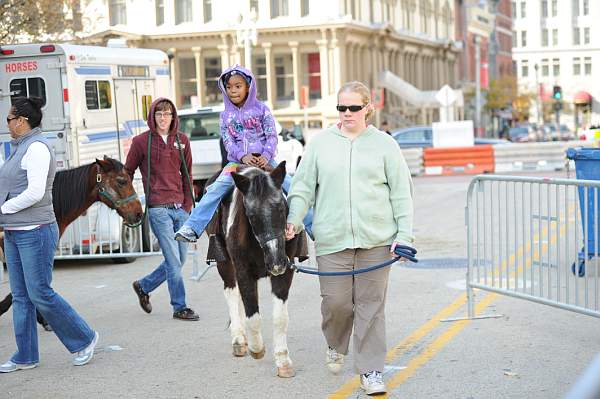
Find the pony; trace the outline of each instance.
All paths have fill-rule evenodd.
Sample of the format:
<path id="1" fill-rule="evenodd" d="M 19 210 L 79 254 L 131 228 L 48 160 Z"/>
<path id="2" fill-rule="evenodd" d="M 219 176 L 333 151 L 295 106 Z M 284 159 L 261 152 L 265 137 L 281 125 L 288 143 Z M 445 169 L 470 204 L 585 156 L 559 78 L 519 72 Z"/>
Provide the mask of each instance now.
<path id="1" fill-rule="evenodd" d="M 93 163 L 84 165 L 73 169 L 58 171 L 55 176 L 52 192 L 54 210 L 59 230 L 59 237 L 63 234 L 68 225 L 80 216 L 96 201 L 100 201 L 115 211 L 123 218 L 126 225 L 134 227 L 140 224 L 143 218 L 143 210 L 132 183 L 131 178 L 121 162 L 105 155 L 103 159 L 96 159 Z M 0 315 L 6 312 L 12 303 L 12 296 L 10 293 L 0 304 Z M 38 312 L 37 317 L 39 322 L 48 330 L 49 326 Z M 0 248 L 3 254 L 4 244 L 3 237 L 0 237 Z"/>
<path id="2" fill-rule="evenodd" d="M 250 166 L 232 174 L 235 186 L 231 195 L 224 199 L 207 229 L 210 236 L 207 258 L 215 257 L 217 268 L 224 284 L 224 294 L 229 310 L 233 355 L 241 358 L 249 352 L 254 359 L 261 359 L 266 353 L 261 331 L 261 319 L 259 311 L 257 281 L 262 278 L 270 277 L 273 306 L 273 322 L 274 354 L 278 377 L 291 377 L 295 375 L 287 344 L 288 313 L 287 301 L 294 273 L 290 266 L 292 258 L 306 259 L 306 237 L 303 233 L 286 242 L 285 231 L 288 208 L 281 188 L 285 175 L 285 160 L 269 173 Z"/>

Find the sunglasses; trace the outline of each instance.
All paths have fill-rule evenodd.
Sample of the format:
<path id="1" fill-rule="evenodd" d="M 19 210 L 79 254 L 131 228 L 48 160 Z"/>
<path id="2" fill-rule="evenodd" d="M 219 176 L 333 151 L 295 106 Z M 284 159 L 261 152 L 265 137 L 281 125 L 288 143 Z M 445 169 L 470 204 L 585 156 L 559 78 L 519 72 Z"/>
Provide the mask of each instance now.
<path id="1" fill-rule="evenodd" d="M 342 105 L 337 105 L 336 107 L 339 112 L 345 112 L 348 110 L 352 112 L 357 112 L 361 110 L 366 106 L 364 105 L 348 105 L 350 106 Z"/>
<path id="2" fill-rule="evenodd" d="M 12 117 L 8 117 L 6 118 L 7 124 L 11 122 L 10 121 L 14 120 L 19 118 L 21 116 L 14 116 Z M 25 119 L 29 119 L 27 118 L 25 117 Z"/>

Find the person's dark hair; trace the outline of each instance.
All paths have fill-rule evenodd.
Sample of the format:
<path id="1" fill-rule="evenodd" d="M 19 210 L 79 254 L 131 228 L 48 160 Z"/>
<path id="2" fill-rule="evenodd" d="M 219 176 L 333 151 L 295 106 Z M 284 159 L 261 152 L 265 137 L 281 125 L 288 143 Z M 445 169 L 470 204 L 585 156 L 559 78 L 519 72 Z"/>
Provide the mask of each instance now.
<path id="1" fill-rule="evenodd" d="M 41 97 L 17 97 L 12 100 L 12 106 L 14 109 L 15 116 L 27 117 L 29 125 L 33 128 L 38 127 L 41 123 L 42 117 L 42 113 L 41 109 L 44 103 Z"/>

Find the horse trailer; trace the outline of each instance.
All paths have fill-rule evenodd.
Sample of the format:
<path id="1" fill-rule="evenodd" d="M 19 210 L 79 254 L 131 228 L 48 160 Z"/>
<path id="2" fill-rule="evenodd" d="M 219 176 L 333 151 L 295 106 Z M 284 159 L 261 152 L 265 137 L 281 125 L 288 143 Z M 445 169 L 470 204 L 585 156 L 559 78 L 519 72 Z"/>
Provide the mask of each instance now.
<path id="1" fill-rule="evenodd" d="M 133 137 L 147 129 L 146 117 L 153 99 L 170 96 L 169 60 L 163 51 L 148 49 L 86 46 L 63 44 L 18 44 L 0 46 L 0 114 L 7 115 L 13 98 L 19 96 L 40 96 L 44 101 L 41 127 L 54 152 L 58 170 L 77 167 L 91 162 L 106 155 L 124 162 Z M 102 255 L 122 260 L 132 257 L 123 254 L 142 253 L 143 231 L 125 228 L 117 213 L 97 201 L 86 213 L 72 224 L 63 235 L 56 258 L 90 257 Z M 5 120 L 0 123 L 0 162 L 10 153 L 10 135 Z M 136 179 L 136 190 L 141 193 L 141 182 Z"/>

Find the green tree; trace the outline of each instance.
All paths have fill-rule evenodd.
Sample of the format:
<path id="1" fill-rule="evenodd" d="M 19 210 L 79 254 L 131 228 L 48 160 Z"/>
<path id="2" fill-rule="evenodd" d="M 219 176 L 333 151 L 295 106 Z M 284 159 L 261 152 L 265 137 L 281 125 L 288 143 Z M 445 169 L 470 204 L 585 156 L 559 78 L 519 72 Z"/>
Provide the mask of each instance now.
<path id="1" fill-rule="evenodd" d="M 498 79 L 491 80 L 487 94 L 487 99 L 486 108 L 491 111 L 494 110 L 498 110 L 506 108 L 518 97 L 518 87 L 516 78 L 511 76 L 505 76 Z"/>
<path id="2" fill-rule="evenodd" d="M 33 42 L 38 41 L 49 41 L 68 36 L 73 36 L 75 32 L 81 29 L 79 0 L 0 0 L 0 43 L 13 43 L 21 41 Z"/>

